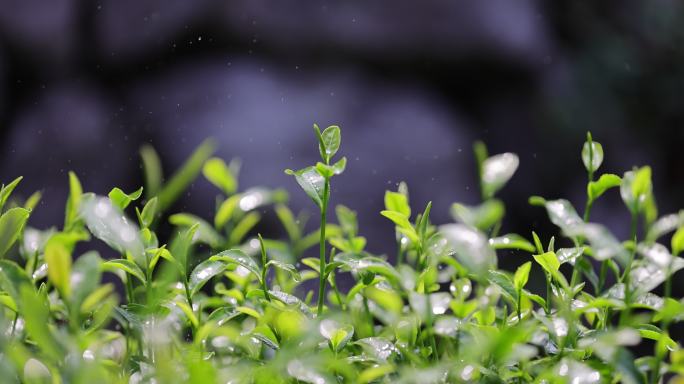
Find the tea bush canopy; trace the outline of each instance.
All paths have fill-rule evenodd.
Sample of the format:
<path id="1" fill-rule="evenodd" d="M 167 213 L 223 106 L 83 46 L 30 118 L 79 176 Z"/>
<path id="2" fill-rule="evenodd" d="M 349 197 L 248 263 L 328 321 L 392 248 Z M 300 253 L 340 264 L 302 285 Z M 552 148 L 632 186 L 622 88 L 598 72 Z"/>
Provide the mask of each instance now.
<path id="1" fill-rule="evenodd" d="M 41 197 L 39 193 L 20 199 L 21 176 L 0 188 L 0 375 L 3 383 L 457 383 L 635 383 L 684 382 L 684 349 L 670 331 L 684 320 L 684 300 L 672 295 L 673 277 L 684 265 L 684 212 L 658 213 L 650 166 L 636 167 L 621 174 L 601 173 L 604 157 L 611 153 L 588 134 L 586 143 L 574 155 L 587 171 L 586 200 L 581 212 L 566 199 L 530 196 L 531 209 L 544 209 L 559 232 L 548 239 L 535 233 L 505 233 L 505 205 L 496 197 L 523 164 L 515 153 L 489 154 L 483 142 L 474 144 L 481 196 L 478 205 L 433 206 L 430 201 L 411 201 L 407 184 L 385 193 L 382 214 L 395 228 L 387 237 L 396 241 L 396 256 L 376 255 L 366 250 L 366 244 L 378 240 L 365 238 L 352 206 L 332 205 L 331 185 L 347 166 L 340 127 L 313 127 L 320 162 L 295 170 L 285 170 L 314 204 L 317 230 L 307 233 L 305 215 L 291 211 L 285 190 L 260 187 L 243 190 L 239 184 L 239 162 L 213 157 L 215 143 L 206 140 L 175 173 L 165 178 L 158 154 L 149 145 L 140 150 L 145 177 L 144 186 L 132 192 L 113 186 L 107 197 L 84 191 L 77 175 L 69 172 L 64 222 L 47 229 L 32 228 L 29 220 Z M 208 220 L 188 212 L 171 212 L 175 201 L 198 176 L 216 186 L 217 200 L 215 215 Z M 590 221 L 592 208 L 607 194 L 619 195 L 631 220 L 631 234 L 622 240 L 602 224 Z M 266 210 L 273 210 L 288 237 L 266 239 L 254 230 Z M 448 209 L 454 222 L 432 223 L 430 212 Z M 92 248 L 95 241 L 111 248 L 116 257 L 105 260 Z M 501 258 L 515 258 L 512 272 L 498 268 Z M 544 277 L 539 293 L 529 285 L 534 275 Z M 159 226 L 167 223 L 173 228 L 168 238 Z M 338 284 L 343 275 L 351 276 L 352 284 Z"/>

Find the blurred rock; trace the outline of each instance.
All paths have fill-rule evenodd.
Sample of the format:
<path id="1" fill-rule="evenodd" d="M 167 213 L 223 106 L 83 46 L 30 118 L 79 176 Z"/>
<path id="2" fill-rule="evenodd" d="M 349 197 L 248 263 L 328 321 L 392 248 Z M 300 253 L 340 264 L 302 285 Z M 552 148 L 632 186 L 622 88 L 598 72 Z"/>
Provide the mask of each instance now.
<path id="1" fill-rule="evenodd" d="M 133 158 L 127 136 L 117 129 L 118 116 L 115 107 L 97 90 L 87 86 L 62 85 L 47 89 L 35 97 L 35 103 L 24 107 L 10 126 L 1 148 L 6 155 L 0 165 L 0 178 L 4 183 L 22 174 L 24 178 L 17 192 L 25 198 L 36 190 L 44 191 L 42 203 L 31 219 L 31 225 L 39 227 L 59 225 L 63 222 L 63 212 L 68 190 L 68 170 L 74 170 L 81 180 L 84 190 L 105 194 L 114 186 L 122 185 L 130 187 L 129 172 L 137 166 L 137 159 Z"/>
<path id="2" fill-rule="evenodd" d="M 42 69 L 51 72 L 58 66 L 62 68 L 66 65 L 78 44 L 79 37 L 77 28 L 79 13 L 76 7 L 77 0 L 53 0 L 49 1 L 31 0 L 0 0 L 0 32 L 15 49 L 30 56 L 30 60 L 26 57 L 20 59 L 25 62 L 32 61 Z"/>

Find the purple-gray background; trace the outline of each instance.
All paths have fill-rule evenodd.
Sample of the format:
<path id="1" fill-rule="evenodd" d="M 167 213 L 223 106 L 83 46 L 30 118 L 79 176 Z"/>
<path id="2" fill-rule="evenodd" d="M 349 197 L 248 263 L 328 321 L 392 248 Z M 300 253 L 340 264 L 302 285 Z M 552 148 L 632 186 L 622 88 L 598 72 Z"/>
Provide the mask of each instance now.
<path id="1" fill-rule="evenodd" d="M 340 124 L 343 129 L 342 154 L 350 158 L 346 174 L 334 180 L 333 203 L 343 203 L 359 211 L 362 233 L 370 237 L 369 250 L 389 254 L 394 248 L 392 225 L 379 215 L 384 190 L 405 179 L 409 185 L 415 210 L 431 199 L 434 223 L 449 221 L 448 208 L 453 201 L 478 202 L 470 143 L 479 138 L 487 142 L 492 153 L 512 150 L 521 156 L 521 169 L 500 195 L 509 206 L 504 230 L 529 234 L 530 225 L 546 238 L 555 233 L 542 210 L 526 205 L 529 194 L 569 198 L 580 208 L 584 203 L 585 173 L 578 154 L 587 129 L 603 144 L 607 155 L 602 171 L 620 173 L 634 165 L 652 164 L 658 202 L 663 213 L 674 212 L 683 205 L 682 150 L 684 143 L 684 3 L 676 1 L 442 1 L 438 0 L 337 2 L 312 0 L 270 2 L 259 0 L 211 1 L 69 0 L 0 0 L 0 180 L 6 182 L 20 174 L 26 177 L 18 192 L 24 195 L 41 188 L 46 195 L 29 223 L 40 228 L 60 224 L 67 191 L 67 170 L 76 170 L 87 190 L 105 194 L 115 185 L 130 191 L 143 183 L 137 151 L 142 142 L 155 145 L 168 172 L 173 169 L 207 136 L 219 140 L 221 156 L 243 158 L 242 186 L 286 186 L 291 192 L 293 208 L 313 210 L 313 206 L 282 169 L 302 167 L 316 161 L 317 149 L 310 125 Z M 217 190 L 201 179 L 174 209 L 192 210 L 210 218 Z M 616 193 L 596 205 L 594 218 L 604 220 L 624 238 L 628 215 Z M 259 229 L 277 237 L 282 231 L 269 219 Z M 504 265 L 517 265 L 521 260 L 503 260 Z"/>

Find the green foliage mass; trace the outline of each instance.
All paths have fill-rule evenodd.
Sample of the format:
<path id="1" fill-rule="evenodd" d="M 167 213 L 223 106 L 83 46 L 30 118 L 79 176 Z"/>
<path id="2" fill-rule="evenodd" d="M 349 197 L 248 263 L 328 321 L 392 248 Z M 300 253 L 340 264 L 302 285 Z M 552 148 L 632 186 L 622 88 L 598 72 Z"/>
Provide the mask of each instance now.
<path id="1" fill-rule="evenodd" d="M 395 226 L 396 260 L 369 253 L 354 211 L 342 205 L 334 206 L 335 224 L 328 218 L 332 179 L 345 171 L 346 158 L 334 159 L 341 148 L 341 129 L 335 125 L 322 130 L 313 126 L 321 161 L 296 171 L 286 170 L 313 202 L 320 215 L 314 232 L 307 232 L 306 215 L 291 212 L 286 191 L 261 187 L 241 190 L 238 183 L 239 162 L 212 157 L 215 146 L 210 140 L 202 144 L 176 173 L 165 179 L 157 153 L 150 146 L 141 149 L 145 186 L 132 192 L 113 187 L 107 197 L 84 192 L 76 174 L 69 173 L 69 192 L 62 228 L 37 229 L 26 225 L 40 198 L 39 192 L 22 201 L 13 193 L 21 178 L 2 186 L 0 193 L 0 378 L 3 383 L 416 383 L 482 382 L 487 383 L 658 383 L 667 378 L 680 383 L 684 374 L 684 352 L 680 342 L 670 337 L 670 327 L 684 319 L 684 301 L 672 296 L 672 276 L 684 266 L 684 212 L 659 216 L 653 194 L 650 166 L 635 168 L 621 175 L 597 174 L 604 158 L 604 148 L 589 135 L 579 154 L 587 172 L 587 194 L 582 217 L 568 200 L 532 196 L 529 203 L 545 209 L 550 221 L 559 228 L 558 237 L 545 238 L 534 232 L 501 234 L 505 205 L 495 197 L 515 173 L 521 161 L 513 152 L 491 156 L 482 142 L 474 146 L 482 198 L 479 204 L 435 207 L 429 202 L 412 207 L 406 183 L 384 194 L 385 209 L 379 212 Z M 200 174 L 217 188 L 216 215 L 208 221 L 187 212 L 170 213 L 175 201 Z M 632 222 L 630 238 L 618 239 L 604 226 L 589 220 L 592 207 L 609 193 L 620 193 Z M 264 211 L 273 208 L 288 237 L 284 239 L 263 238 L 254 231 Z M 112 247 L 118 258 L 105 260 L 95 251 L 80 252 L 97 240 Z M 455 222 L 437 225 L 430 221 L 431 210 L 450 210 Z M 514 258 L 518 267 L 511 272 L 496 268 L 499 258 Z M 172 224 L 172 237 L 161 239 L 155 230 L 163 220 Z M 338 285 L 338 277 L 347 273 L 354 279 L 348 291 Z M 534 278 L 543 289 L 531 288 Z M 307 257 L 317 247 L 318 258 Z"/>

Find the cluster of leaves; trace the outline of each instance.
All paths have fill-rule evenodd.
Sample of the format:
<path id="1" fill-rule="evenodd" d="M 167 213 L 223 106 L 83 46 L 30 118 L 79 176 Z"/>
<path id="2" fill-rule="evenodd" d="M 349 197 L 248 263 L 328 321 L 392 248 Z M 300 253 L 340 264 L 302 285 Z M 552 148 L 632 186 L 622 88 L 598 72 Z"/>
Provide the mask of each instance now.
<path id="1" fill-rule="evenodd" d="M 284 191 L 259 188 L 238 191 L 239 163 L 212 158 L 213 144 L 206 141 L 165 184 L 157 154 L 148 146 L 141 151 L 146 178 L 144 187 L 129 194 L 116 187 L 106 197 L 84 192 L 76 175 L 71 172 L 63 227 L 40 230 L 25 225 L 40 199 L 38 192 L 24 201 L 9 198 L 21 177 L 0 189 L 0 376 L 4 382 L 239 383 L 371 383 L 518 382 L 561 383 L 657 383 L 670 376 L 684 375 L 684 349 L 668 335 L 670 326 L 684 319 L 684 302 L 672 297 L 672 276 L 684 266 L 684 212 L 658 217 L 649 166 L 594 178 L 603 160 L 603 147 L 589 136 L 580 154 L 588 174 L 587 201 L 581 218 L 568 200 L 531 197 L 530 203 L 544 208 L 563 236 L 544 243 L 538 235 L 500 234 L 505 208 L 495 195 L 515 173 L 520 161 L 512 152 L 490 156 L 482 143 L 474 145 L 483 200 L 475 207 L 457 203 L 450 208 L 456 223 L 434 226 L 430 220 L 431 203 L 414 215 L 405 183 L 386 193 L 383 215 L 395 225 L 397 252 L 395 263 L 366 251 L 354 211 L 338 204 L 334 209 L 337 224 L 327 223 L 331 179 L 345 170 L 346 160 L 332 161 L 340 146 L 340 129 L 334 125 L 322 131 L 314 126 L 322 161 L 298 171 L 288 171 L 320 210 L 320 228 L 310 233 L 305 232 L 306 216 L 292 214 Z M 188 213 L 164 214 L 187 186 L 201 174 L 220 190 L 213 223 Z M 589 221 L 591 207 L 603 194 L 618 188 L 632 218 L 631 237 L 621 242 L 605 226 Z M 264 239 L 252 232 L 266 206 L 272 206 L 288 237 L 284 240 Z M 104 242 L 121 256 L 104 261 L 95 250 L 74 255 L 76 249 L 86 248 L 91 237 Z M 513 274 L 497 268 L 497 252 L 521 260 Z M 546 293 L 527 290 L 531 272 L 545 276 Z M 165 219 L 174 227 L 169 241 L 160 241 L 154 229 Z M 354 281 L 346 292 L 337 283 L 337 275 L 350 274 Z M 647 347 L 653 352 L 634 356 L 634 346 Z M 319 258 L 306 257 L 309 249 L 318 246 Z M 664 284 L 662 297 L 651 292 Z M 669 248 L 658 241 L 670 235 Z M 132 207 L 136 220 L 128 219 Z"/>

